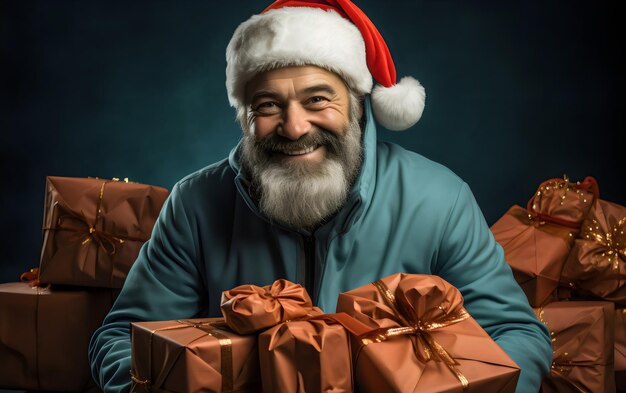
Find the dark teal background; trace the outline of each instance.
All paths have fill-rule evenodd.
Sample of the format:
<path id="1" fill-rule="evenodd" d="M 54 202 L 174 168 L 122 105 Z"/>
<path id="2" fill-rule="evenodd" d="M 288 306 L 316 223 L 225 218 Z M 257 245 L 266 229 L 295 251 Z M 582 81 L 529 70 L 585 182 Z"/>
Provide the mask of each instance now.
<path id="1" fill-rule="evenodd" d="M 20 272 L 39 263 L 45 175 L 70 176 L 127 177 L 135 181 L 171 187 L 181 177 L 225 156 L 240 137 L 233 110 L 228 106 L 224 84 L 225 48 L 236 25 L 268 4 L 262 1 L 10 1 L 0 4 L 2 59 L 2 106 L 0 148 L 2 168 L 1 212 L 2 260 L 0 264 L 0 282 L 16 280 Z M 381 130 L 378 137 L 393 141 L 446 165 L 469 183 L 490 225 L 513 204 L 524 204 L 542 180 L 567 174 L 574 180 L 591 174 L 599 180 L 602 197 L 626 205 L 624 154 L 625 107 L 624 47 L 618 2 L 542 1 L 361 1 L 356 1 L 378 27 L 391 49 L 400 76 L 411 75 L 420 80 L 427 90 L 426 110 L 418 125 L 400 134 Z"/>

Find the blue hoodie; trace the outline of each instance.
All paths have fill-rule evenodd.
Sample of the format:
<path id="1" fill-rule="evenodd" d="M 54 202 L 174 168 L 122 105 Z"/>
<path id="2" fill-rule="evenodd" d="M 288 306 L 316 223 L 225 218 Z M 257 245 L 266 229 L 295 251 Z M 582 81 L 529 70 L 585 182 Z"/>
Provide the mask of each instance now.
<path id="1" fill-rule="evenodd" d="M 363 137 L 364 158 L 362 168 L 345 205 L 331 220 L 312 233 L 272 223 L 262 215 L 249 195 L 238 159 L 238 147 L 234 148 L 228 158 L 189 175 L 176 184 L 157 221 L 150 240 L 145 244 L 130 272 L 119 297 L 103 324 L 94 334 L 90 344 L 89 355 L 93 376 L 105 393 L 124 392 L 130 389 L 130 322 L 153 320 L 169 320 L 220 315 L 221 292 L 243 284 L 267 285 L 280 277 L 305 284 L 315 302 L 326 312 L 334 312 L 338 294 L 398 272 L 438 275 L 457 287 L 464 296 L 466 308 L 471 315 L 522 369 L 516 392 L 538 392 L 541 378 L 549 372 L 552 356 L 549 332 L 536 318 L 504 259 L 503 251 L 494 239 L 468 186 L 447 168 L 394 144 L 378 141 L 370 104 L 366 99 L 366 124 Z"/>

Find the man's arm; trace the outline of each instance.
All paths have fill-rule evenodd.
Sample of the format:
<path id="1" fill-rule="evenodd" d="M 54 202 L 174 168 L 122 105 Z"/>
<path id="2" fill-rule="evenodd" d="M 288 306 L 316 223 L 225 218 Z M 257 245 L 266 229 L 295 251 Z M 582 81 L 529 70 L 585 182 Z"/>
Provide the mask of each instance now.
<path id="1" fill-rule="evenodd" d="M 439 275 L 461 290 L 464 296 L 466 309 L 490 335 L 521 368 L 521 373 L 516 392 L 538 392 L 542 378 L 549 372 L 552 358 L 551 340 L 547 328 L 537 320 L 523 292 L 514 279 L 510 268 L 504 258 L 503 250 L 494 239 L 468 186 L 463 183 L 454 206 L 449 215 L 441 246 L 435 273 Z"/>
<path id="2" fill-rule="evenodd" d="M 130 323 L 135 321 L 180 319 L 198 316 L 206 309 L 203 302 L 205 292 L 201 274 L 196 264 L 197 246 L 197 238 L 195 218 L 185 210 L 181 186 L 177 184 L 164 206 L 155 226 L 150 240 L 143 246 L 137 259 L 130 271 L 120 295 L 100 328 L 92 336 L 89 349 L 89 358 L 93 377 L 105 393 L 116 393 L 129 391 L 130 387 L 131 350 L 130 339 Z"/>

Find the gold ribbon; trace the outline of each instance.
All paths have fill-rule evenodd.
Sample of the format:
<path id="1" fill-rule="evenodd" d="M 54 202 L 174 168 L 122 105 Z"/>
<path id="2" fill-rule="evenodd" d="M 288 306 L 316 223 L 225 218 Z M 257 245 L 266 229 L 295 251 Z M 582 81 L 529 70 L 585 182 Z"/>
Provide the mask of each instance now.
<path id="1" fill-rule="evenodd" d="M 58 218 L 56 226 L 52 227 L 44 227 L 43 230 L 63 230 L 77 232 L 82 245 L 86 245 L 93 240 L 95 242 L 110 255 L 115 255 L 118 245 L 122 245 L 127 240 L 144 242 L 148 239 L 126 236 L 115 235 L 105 231 L 98 229 L 98 225 L 102 217 L 102 203 L 106 184 L 110 182 L 120 180 L 115 178 L 112 180 L 105 180 L 101 185 L 96 210 L 96 216 L 93 225 L 89 223 L 89 221 L 82 213 L 78 214 L 70 212 Z M 85 225 L 85 228 L 76 228 L 71 226 L 67 226 L 63 223 L 67 218 L 76 220 Z"/>
<path id="2" fill-rule="evenodd" d="M 583 230 L 582 237 L 588 240 L 592 240 L 603 246 L 606 250 L 600 255 L 607 258 L 608 263 L 612 263 L 614 271 L 618 269 L 620 260 L 626 260 L 626 237 L 624 233 L 626 229 L 626 217 L 623 217 L 606 233 L 600 229 L 600 226 L 597 220 L 593 219 L 591 225 L 586 226 Z"/>
<path id="3" fill-rule="evenodd" d="M 216 321 L 204 322 L 198 322 L 186 320 L 176 320 L 180 324 L 152 330 L 150 335 L 149 346 L 151 351 L 153 338 L 156 332 L 180 329 L 185 328 L 195 328 L 200 330 L 207 334 L 200 337 L 195 340 L 205 337 L 209 335 L 216 338 L 220 346 L 221 356 L 221 368 L 220 372 L 222 376 L 222 381 L 221 392 L 228 393 L 234 391 L 234 380 L 232 343 L 231 339 L 217 329 L 223 329 L 228 327 Z M 131 370 L 131 379 L 133 383 L 144 386 L 149 389 L 151 382 L 150 378 L 144 379 Z M 152 373 L 151 363 L 152 357 L 150 353 L 149 358 L 148 371 Z"/>
<path id="4" fill-rule="evenodd" d="M 452 358 L 445 348 L 438 343 L 429 332 L 437 329 L 449 326 L 469 318 L 469 314 L 464 309 L 460 308 L 449 314 L 440 306 L 429 309 L 420 320 L 409 311 L 408 305 L 398 301 L 394 295 L 383 281 L 379 280 L 372 283 L 382 296 L 387 306 L 389 306 L 402 326 L 395 328 L 380 328 L 359 337 L 363 346 L 384 341 L 398 336 L 409 335 L 415 337 L 417 341 L 417 345 L 412 341 L 417 358 L 424 363 L 431 360 L 442 361 L 452 371 L 463 387 L 464 392 L 469 388 L 469 382 L 457 367 L 458 362 Z"/>

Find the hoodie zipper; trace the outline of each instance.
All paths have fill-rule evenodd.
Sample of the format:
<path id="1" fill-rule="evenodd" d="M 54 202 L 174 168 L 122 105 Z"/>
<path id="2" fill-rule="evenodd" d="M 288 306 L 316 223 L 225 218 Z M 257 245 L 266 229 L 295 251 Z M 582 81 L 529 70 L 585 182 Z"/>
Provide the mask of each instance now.
<path id="1" fill-rule="evenodd" d="M 315 240 L 313 236 L 302 236 L 303 252 L 304 257 L 302 267 L 302 282 L 305 288 L 310 295 L 315 306 L 317 302 L 317 295 L 315 292 Z"/>

